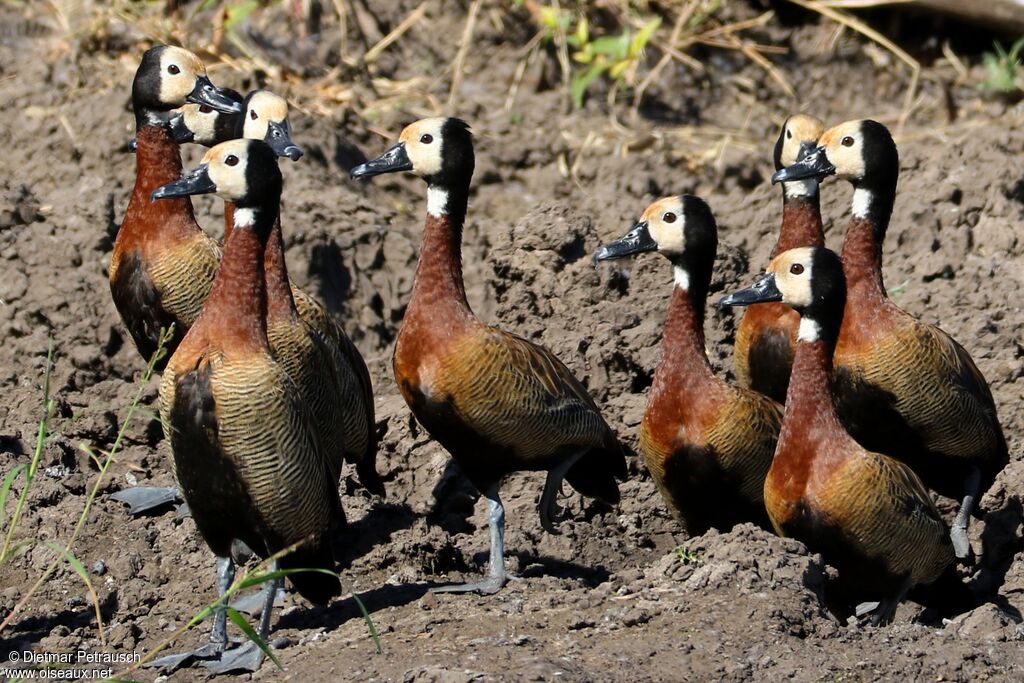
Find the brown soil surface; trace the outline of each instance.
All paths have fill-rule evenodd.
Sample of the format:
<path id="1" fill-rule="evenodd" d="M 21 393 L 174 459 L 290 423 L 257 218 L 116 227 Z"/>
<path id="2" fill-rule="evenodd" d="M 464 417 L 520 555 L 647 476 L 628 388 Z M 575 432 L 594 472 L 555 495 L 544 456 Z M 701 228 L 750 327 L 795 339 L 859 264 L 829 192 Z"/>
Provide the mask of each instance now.
<path id="1" fill-rule="evenodd" d="M 425 190 L 416 179 L 387 176 L 362 185 L 346 177 L 354 157 L 382 152 L 405 123 L 431 110 L 411 95 L 407 110 L 380 108 L 371 130 L 342 106 L 318 105 L 293 79 L 321 75 L 312 65 L 334 57 L 338 29 L 327 15 L 322 34 L 291 40 L 283 9 L 265 13 L 285 26 L 266 34 L 265 51 L 297 72 L 289 82 L 268 84 L 301 105 L 293 113 L 294 138 L 308 153 L 299 164 L 285 163 L 284 223 L 291 274 L 341 318 L 372 368 L 387 500 L 372 500 L 348 475 L 342 485 L 350 526 L 336 544 L 345 577 L 373 614 L 384 648 L 377 655 L 351 598 L 317 609 L 290 595 L 277 613 L 273 635 L 285 672 L 266 662 L 253 681 L 676 680 L 1020 680 L 1024 668 L 1022 500 L 1024 493 L 1024 132 L 1021 109 L 983 98 L 977 93 L 978 65 L 962 81 L 949 63 L 938 59 L 923 72 L 919 102 L 899 137 L 902 165 L 899 196 L 885 251 L 885 278 L 899 305 L 953 334 L 971 353 L 990 383 L 1011 450 L 1011 461 L 982 502 L 988 521 L 971 526 L 979 564 L 972 577 L 991 599 L 948 623 L 937 622 L 908 600 L 888 628 L 842 624 L 821 605 L 820 588 L 830 570 L 800 543 L 748 527 L 688 539 L 670 518 L 642 464 L 634 457 L 616 510 L 570 496 L 562 536 L 543 534 L 536 512 L 541 474 L 514 475 L 504 486 L 511 570 L 522 576 L 493 598 L 426 594 L 428 585 L 478 575 L 487 559 L 486 512 L 440 446 L 416 425 L 394 385 L 388 361 L 415 270 Z M 472 304 L 480 317 L 547 345 L 583 380 L 626 445 L 634 444 L 658 350 L 672 273 L 661 257 L 595 269 L 588 256 L 601 242 L 620 235 L 653 198 L 686 191 L 705 197 L 719 218 L 721 243 L 712 294 L 749 281 L 766 263 L 780 216 L 780 192 L 769 185 L 771 148 L 785 114 L 802 109 L 830 121 L 869 116 L 894 125 L 907 85 L 905 71 L 886 53 L 845 35 L 830 48 L 833 27 L 812 20 L 782 28 L 776 21 L 753 36 L 793 49 L 775 62 L 801 98 L 786 98 L 766 73 L 734 52 L 703 50 L 708 76 L 672 63 L 653 84 L 631 133 L 611 125 L 600 93 L 580 112 L 563 115 L 556 60 L 544 54 L 531 62 L 510 112 L 504 108 L 522 44 L 531 36 L 518 13 L 484 7 L 453 111 L 471 122 L 477 135 L 477 169 L 464 243 L 465 276 Z M 48 339 L 54 339 L 57 415 L 18 536 L 35 541 L 67 539 L 97 472 L 78 444 L 109 448 L 144 365 L 118 321 L 105 278 L 110 249 L 132 185 L 130 82 L 147 37 L 138 26 L 112 20 L 86 38 L 67 35 L 47 12 L 4 8 L 0 29 L 0 474 L 32 458 Z M 74 551 L 90 571 L 103 606 L 109 647 L 101 648 L 89 596 L 76 572 L 63 566 L 4 633 L 0 650 L 147 652 L 214 597 L 213 561 L 190 519 L 178 520 L 172 510 L 136 519 L 101 494 Z M 426 77 L 424 86 L 443 102 L 465 13 L 458 4 L 431 2 L 421 25 L 382 54 L 375 68 L 394 79 Z M 134 421 L 102 494 L 137 483 L 171 484 L 169 449 L 155 420 L 156 380 L 145 394 L 146 418 Z M 27 545 L 0 574 L 0 616 L 6 614 L 54 556 L 45 544 Z M 708 350 L 717 371 L 731 378 L 734 314 L 708 308 Z M 839 248 L 851 193 L 847 184 L 830 180 L 822 190 L 829 245 Z M 377 4 L 385 34 L 419 3 L 390 0 Z M 220 200 L 196 201 L 200 223 L 220 235 Z M 213 80 L 244 90 L 254 85 L 249 73 L 218 67 Z M 206 624 L 173 644 L 180 650 L 206 637 Z M 172 674 L 173 681 L 204 679 L 202 669 Z M 732 2 L 736 16 L 752 16 L 750 8 Z M 187 166 L 201 151 L 186 149 Z"/>

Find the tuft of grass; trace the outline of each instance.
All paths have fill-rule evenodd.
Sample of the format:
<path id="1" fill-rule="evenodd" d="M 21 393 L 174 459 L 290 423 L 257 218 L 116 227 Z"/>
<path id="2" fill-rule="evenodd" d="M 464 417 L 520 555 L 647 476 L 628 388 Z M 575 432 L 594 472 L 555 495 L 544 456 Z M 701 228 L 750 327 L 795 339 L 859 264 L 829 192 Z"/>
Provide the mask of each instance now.
<path id="1" fill-rule="evenodd" d="M 383 653 L 378 631 L 364 604 L 358 596 L 336 572 L 320 568 L 300 568 L 268 570 L 273 562 L 294 551 L 304 541 L 298 541 L 269 557 L 245 572 L 233 582 L 224 594 L 208 604 L 196 613 L 182 626 L 156 646 L 142 658 L 114 676 L 112 680 L 126 680 L 124 677 L 141 668 L 170 646 L 178 638 L 212 616 L 221 608 L 225 609 L 229 618 L 243 633 L 252 642 L 259 647 L 278 668 L 283 668 L 280 662 L 266 642 L 238 611 L 229 606 L 229 600 L 237 591 L 262 584 L 300 572 L 317 572 L 337 577 L 341 581 L 342 587 L 353 599 L 361 613 L 378 654 Z"/>
<path id="2" fill-rule="evenodd" d="M 87 445 L 79 443 L 79 448 L 91 458 L 98 468 L 98 474 L 70 538 L 63 544 L 41 539 L 14 541 L 27 497 L 44 451 L 56 405 L 50 394 L 50 383 L 54 352 L 52 338 L 49 345 L 43 383 L 43 415 L 40 420 L 35 449 L 31 463 L 15 465 L 0 483 L 0 530 L 6 522 L 3 545 L 0 549 L 0 568 L 23 547 L 41 545 L 54 551 L 55 557 L 37 580 L 19 600 L 0 625 L 0 632 L 9 625 L 53 574 L 62 562 L 66 562 L 83 580 L 94 606 L 101 643 L 106 643 L 99 597 L 84 565 L 71 551 L 84 526 L 93 503 L 120 448 L 128 426 L 136 416 L 146 413 L 139 406 L 157 364 L 166 354 L 166 346 L 173 337 L 173 327 L 162 331 L 158 346 L 138 383 L 138 388 L 109 452 L 97 452 Z M 258 585 L 299 572 L 311 571 L 324 573 L 337 577 L 345 590 L 353 599 L 361 613 L 378 653 L 383 652 L 379 634 L 363 602 L 338 574 L 329 570 L 316 568 L 267 571 L 269 564 L 295 549 L 301 541 L 272 556 L 238 578 L 225 594 L 198 612 L 180 629 L 163 641 L 140 661 L 108 680 L 132 680 L 123 676 L 139 668 L 167 647 L 179 636 L 212 615 L 218 608 L 224 607 L 230 620 L 280 668 L 280 662 L 269 646 L 238 612 L 227 604 L 228 598 L 239 590 Z M 23 475 L 24 481 L 15 509 L 10 519 L 6 520 L 6 503 L 13 485 Z"/>
<path id="3" fill-rule="evenodd" d="M 54 551 L 55 557 L 36 581 L 19 600 L 0 625 L 0 632 L 13 622 L 16 617 L 40 588 L 48 581 L 61 563 L 66 561 L 83 578 L 94 604 L 101 642 L 106 644 L 99 600 L 83 565 L 71 551 L 84 526 L 93 503 L 119 450 L 128 426 L 132 422 L 156 365 L 166 353 L 166 346 L 173 336 L 173 327 L 162 330 L 158 347 L 151 358 L 138 384 L 138 388 L 110 450 L 98 455 L 87 445 L 79 443 L 79 448 L 91 457 L 99 470 L 95 482 L 86 499 L 85 504 L 69 539 L 62 545 L 37 539 L 14 544 L 13 540 L 25 501 L 44 449 L 56 402 L 50 397 L 50 377 L 52 369 L 53 345 L 51 340 L 44 377 L 43 398 L 44 414 L 40 422 L 36 447 L 32 461 L 26 469 L 20 470 L 26 473 L 25 482 L 14 513 L 7 528 L 4 544 L 0 552 L 0 565 L 11 558 L 18 548 L 28 545 L 43 545 Z M 6 498 L 9 487 L 5 491 L 0 484 L 0 493 Z"/>
<path id="4" fill-rule="evenodd" d="M 982 59 L 986 74 L 985 79 L 979 84 L 979 88 L 1002 95 L 1012 95 L 1022 91 L 1020 78 L 1021 66 L 1021 53 L 1024 48 L 1024 36 L 1012 44 L 1008 52 L 998 41 L 993 43 L 994 51 L 984 53 Z"/>
<path id="5" fill-rule="evenodd" d="M 570 93 L 573 104 L 577 109 L 582 108 L 586 91 L 600 76 L 605 75 L 612 80 L 614 90 L 621 90 L 634 82 L 636 72 L 644 55 L 644 50 L 661 23 L 661 17 L 656 17 L 644 23 L 634 36 L 627 26 L 619 34 L 592 38 L 587 20 L 584 15 L 579 21 L 574 32 L 567 39 L 568 44 L 576 50 L 572 56 L 573 61 L 584 66 L 571 78 Z"/>
<path id="6" fill-rule="evenodd" d="M 37 433 L 37 439 L 32 459 L 28 465 L 21 464 L 12 469 L 5 477 L 0 489 L 0 515 L 6 515 L 6 501 L 13 483 L 24 472 L 25 481 L 11 518 L 7 526 L 3 544 L 0 548 L 0 567 L 10 560 L 13 556 L 24 544 L 13 544 L 13 538 L 22 514 L 27 496 L 39 465 L 49 431 L 49 426 L 54 414 L 56 403 L 50 396 L 50 382 L 52 370 L 54 349 L 52 337 L 50 337 L 43 381 L 43 415 L 40 421 Z"/>
<path id="7" fill-rule="evenodd" d="M 704 562 L 697 552 L 687 548 L 686 546 L 679 546 L 673 549 L 679 561 L 684 564 L 697 567 L 702 566 Z"/>

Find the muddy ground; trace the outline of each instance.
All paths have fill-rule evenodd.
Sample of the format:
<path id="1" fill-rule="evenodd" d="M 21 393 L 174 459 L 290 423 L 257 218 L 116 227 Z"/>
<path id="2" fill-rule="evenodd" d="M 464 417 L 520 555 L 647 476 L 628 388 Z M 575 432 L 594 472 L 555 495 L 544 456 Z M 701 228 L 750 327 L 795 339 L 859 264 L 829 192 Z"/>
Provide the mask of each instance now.
<path id="1" fill-rule="evenodd" d="M 670 518 L 643 466 L 634 458 L 616 510 L 570 497 L 562 536 L 543 534 L 535 511 L 541 475 L 514 476 L 504 487 L 511 569 L 523 577 L 492 598 L 427 595 L 429 585 L 479 574 L 487 558 L 486 512 L 444 453 L 413 421 L 389 374 L 390 349 L 407 301 L 416 260 L 425 192 L 418 181 L 388 175 L 363 186 L 347 179 L 353 160 L 383 151 L 402 126 L 447 99 L 452 61 L 466 16 L 462 5 L 431 0 L 420 23 L 378 58 L 375 72 L 399 81 L 421 77 L 420 90 L 364 119 L 339 102 L 317 99 L 307 86 L 336 62 L 337 24 L 327 9 L 320 30 L 299 41 L 283 8 L 259 13 L 242 30 L 291 73 L 268 84 L 293 100 L 294 138 L 308 153 L 299 164 L 285 164 L 284 222 L 291 275 L 338 314 L 372 368 L 387 500 L 372 499 L 347 476 L 342 486 L 351 527 L 336 542 L 345 577 L 371 611 L 384 647 L 377 655 L 351 598 L 318 609 L 286 596 L 272 635 L 285 672 L 266 662 L 253 681 L 680 680 L 1020 680 L 1024 659 L 1024 567 L 1021 502 L 1024 491 L 1024 133 L 1021 107 L 980 94 L 979 38 L 956 26 L 875 14 L 879 25 L 905 41 L 925 63 L 919 95 L 899 139 L 902 162 L 900 193 L 885 249 L 885 278 L 899 305 L 941 326 L 967 347 L 990 383 L 1011 449 L 1011 462 L 982 502 L 988 522 L 971 527 L 979 565 L 970 577 L 990 598 L 980 607 L 942 624 L 908 601 L 886 629 L 840 623 L 818 598 L 829 569 L 799 543 L 750 527 L 688 539 Z M 800 95 L 790 99 L 764 71 L 735 52 L 698 48 L 705 75 L 672 62 L 652 85 L 637 120 L 621 105 L 614 110 L 629 129 L 612 126 L 600 91 L 581 112 L 563 114 L 556 59 L 546 53 L 530 61 L 511 109 L 504 109 L 521 49 L 532 33 L 522 12 L 485 4 L 451 111 L 471 121 L 477 136 L 477 167 L 464 247 L 466 286 L 479 316 L 549 346 L 583 379 L 626 445 L 633 446 L 654 367 L 672 275 L 659 256 L 595 269 L 588 256 L 601 242 L 621 234 L 650 201 L 665 194 L 694 191 L 709 201 L 719 221 L 721 245 L 712 294 L 748 281 L 765 263 L 780 216 L 780 193 L 769 185 L 771 148 L 785 114 L 802 109 L 832 122 L 868 115 L 895 126 L 909 81 L 891 55 L 809 17 L 772 22 L 749 36 L 791 49 L 773 61 Z M 32 540 L 0 574 L 0 614 L 5 616 L 53 557 L 39 541 L 67 539 L 97 472 L 78 444 L 109 449 L 144 366 L 120 324 L 105 281 L 110 248 L 132 186 L 135 162 L 122 145 L 132 132 L 128 95 L 138 56 L 151 43 L 146 24 L 69 13 L 70 35 L 42 4 L 25 10 L 5 3 L 0 19 L 0 473 L 30 459 L 38 424 L 48 337 L 54 340 L 57 414 L 17 537 Z M 74 550 L 91 573 L 101 599 L 109 644 L 103 647 L 83 581 L 65 565 L 2 635 L 1 650 L 147 652 L 214 597 L 213 562 L 190 519 L 179 520 L 171 509 L 136 520 L 101 495 Z M 145 417 L 132 423 L 102 494 L 137 483 L 170 484 L 169 449 L 155 420 L 156 379 L 145 388 Z M 708 351 L 717 370 L 731 379 L 734 314 L 708 308 Z M 829 245 L 839 248 L 851 192 L 832 180 L 822 190 Z M 392 29 L 418 2 L 374 2 L 382 34 Z M 245 90 L 255 85 L 251 72 L 220 66 L 210 72 L 216 82 Z M 220 235 L 220 202 L 196 200 L 200 223 Z M 964 55 L 966 75 L 938 51 L 947 37 Z M 173 644 L 180 650 L 206 637 L 206 624 Z M 753 17 L 755 9 L 732 1 L 726 18 Z M 170 681 L 203 680 L 200 670 L 174 673 Z"/>

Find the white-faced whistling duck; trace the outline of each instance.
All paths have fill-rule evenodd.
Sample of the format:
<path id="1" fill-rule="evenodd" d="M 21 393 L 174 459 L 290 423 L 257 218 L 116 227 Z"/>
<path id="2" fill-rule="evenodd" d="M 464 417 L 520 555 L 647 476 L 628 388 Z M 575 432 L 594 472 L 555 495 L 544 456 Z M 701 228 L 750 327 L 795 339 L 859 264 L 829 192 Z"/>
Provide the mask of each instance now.
<path id="1" fill-rule="evenodd" d="M 336 457 L 331 464 L 340 476 L 342 459 L 354 465 L 362 485 L 377 495 L 385 495 L 384 485 L 376 470 L 375 463 L 377 449 L 372 386 L 368 369 L 357 348 L 340 325 L 315 298 L 291 283 L 286 269 L 281 221 L 278 215 L 265 254 L 265 269 L 272 316 L 268 317 L 268 336 L 272 350 L 296 381 L 312 407 L 329 453 Z M 243 138 L 264 140 L 276 153 L 296 161 L 302 156 L 302 150 L 291 141 L 287 101 L 269 91 L 254 91 L 245 98 L 241 132 Z M 311 340 L 317 345 L 316 360 L 302 350 L 299 340 Z M 230 202 L 225 202 L 225 217 L 233 216 L 236 207 Z M 225 235 L 229 235 L 231 227 L 225 222 Z"/>
<path id="2" fill-rule="evenodd" d="M 625 460 L 618 441 L 584 387 L 554 355 L 524 339 L 478 321 L 467 303 L 461 264 L 461 239 L 474 163 L 473 138 L 465 122 L 454 118 L 429 118 L 409 125 L 401 134 L 399 142 L 380 157 L 352 169 L 354 179 L 391 172 L 411 171 L 427 182 L 427 217 L 411 298 L 399 332 L 393 358 L 394 373 L 401 392 L 419 422 L 454 457 L 475 487 L 489 499 L 491 550 L 488 577 L 482 582 L 442 587 L 442 591 L 496 593 L 507 581 L 503 552 L 504 512 L 498 490 L 503 476 L 520 470 L 548 470 L 547 480 L 539 503 L 541 524 L 552 533 L 555 502 L 563 477 L 579 492 L 614 504 L 620 499 L 616 478 L 626 478 Z"/>
<path id="3" fill-rule="evenodd" d="M 174 324 L 174 336 L 158 369 L 162 367 L 199 312 L 209 290 L 220 256 L 219 247 L 197 226 L 189 197 L 155 203 L 150 196 L 153 190 L 180 177 L 182 168 L 178 146 L 169 128 L 169 119 L 173 109 L 191 102 L 227 112 L 240 111 L 240 105 L 211 84 L 201 61 L 189 51 L 171 46 L 156 46 L 145 53 L 135 75 L 131 94 L 136 121 L 136 178 L 133 193 L 115 241 L 109 269 L 110 288 L 115 305 L 140 354 L 148 361 L 158 347 L 161 330 Z"/>
<path id="4" fill-rule="evenodd" d="M 779 303 L 766 303 L 751 306 L 745 310 L 736 331 L 734 353 L 737 380 L 740 385 L 757 391 L 780 403 L 784 402 L 795 347 L 799 316 L 795 311 Z M 819 202 L 818 179 L 811 178 L 783 184 L 783 211 L 781 227 L 771 258 L 790 248 L 825 245 Z M 825 127 L 819 119 L 805 115 L 793 115 L 786 120 L 774 149 L 774 162 L 777 171 L 796 162 L 814 149 Z"/>
<path id="5" fill-rule="evenodd" d="M 155 199 L 213 192 L 236 203 L 235 224 L 206 304 L 167 365 L 160 388 L 162 421 L 169 426 L 177 479 L 201 535 L 218 559 L 218 582 L 221 595 L 234 578 L 234 558 L 253 552 L 264 559 L 298 542 L 298 548 L 274 563 L 281 568 L 335 568 L 330 545 L 331 533 L 343 520 L 337 479 L 330 469 L 310 411 L 294 382 L 271 354 L 267 336 L 268 298 L 263 269 L 264 253 L 278 213 L 282 182 L 275 152 L 262 141 L 233 140 L 209 149 L 201 165 L 180 179 L 154 191 Z M 173 668 L 189 658 L 205 659 L 203 665 L 217 673 L 238 669 L 257 670 L 264 653 L 252 643 L 226 653 L 225 613 L 217 613 L 210 643 L 193 652 L 160 660 L 158 665 Z M 288 577 L 298 593 L 315 604 L 325 604 L 341 590 L 336 576 L 305 571 Z M 266 638 L 278 582 L 267 582 L 259 633 Z"/>
<path id="6" fill-rule="evenodd" d="M 722 298 L 721 305 L 745 305 L 777 300 L 795 308 L 802 315 L 783 422 L 774 459 L 765 481 L 764 498 L 768 515 L 780 535 L 798 539 L 838 569 L 845 587 L 882 599 L 872 617 L 876 624 L 890 621 L 899 602 L 912 586 L 931 583 L 953 568 L 953 551 L 948 532 L 927 490 L 909 467 L 894 458 L 866 450 L 849 435 L 839 418 L 833 401 L 832 354 L 841 325 L 846 287 L 839 256 L 824 248 L 813 247 L 790 250 L 777 256 L 753 286 Z"/>
<path id="7" fill-rule="evenodd" d="M 971 557 L 967 528 L 976 503 L 1008 461 L 1008 451 L 988 384 L 966 350 L 942 330 L 917 320 L 893 303 L 885 291 L 882 272 L 883 243 L 895 200 L 899 166 L 898 150 L 888 130 L 879 122 L 866 120 L 845 122 L 824 133 L 817 149 L 798 163 L 776 173 L 772 181 L 787 181 L 836 175 L 853 183 L 852 216 L 842 249 L 843 267 L 850 288 L 834 360 L 840 414 L 851 434 L 867 448 L 893 455 L 910 464 L 928 486 L 940 494 L 962 501 L 950 531 L 958 559 Z"/>
<path id="8" fill-rule="evenodd" d="M 264 271 L 268 296 L 268 337 L 272 353 L 296 383 L 312 412 L 334 472 L 340 477 L 343 461 L 354 464 L 361 484 L 377 495 L 385 495 L 384 485 L 375 467 L 377 449 L 372 386 L 368 370 L 358 350 L 341 327 L 316 299 L 293 284 L 288 277 L 280 220 L 278 216 L 265 249 Z M 254 91 L 244 98 L 237 96 L 245 108 L 241 114 L 225 114 L 201 105 L 185 105 L 170 118 L 170 126 L 178 143 L 192 142 L 209 146 L 240 137 L 263 140 L 278 154 L 297 161 L 303 151 L 291 141 L 287 101 L 269 91 Z M 139 486 L 116 492 L 112 498 L 129 504 L 129 514 L 141 514 L 181 498 L 176 488 Z M 234 218 L 235 204 L 225 200 L 225 242 L 229 237 Z"/>
<path id="9" fill-rule="evenodd" d="M 698 197 L 686 195 L 662 199 L 648 206 L 637 224 L 622 238 L 599 249 L 594 258 L 599 261 L 655 250 L 666 256 L 673 265 L 675 283 L 665 322 L 661 360 L 656 371 L 640 432 L 639 449 L 670 510 L 692 536 L 705 533 L 711 526 L 725 531 L 742 522 L 754 522 L 770 529 L 763 502 L 764 479 L 771 464 L 782 419 L 782 406 L 753 390 L 731 386 L 715 375 L 706 356 L 704 330 L 705 306 L 717 249 L 717 224 L 707 204 Z"/>

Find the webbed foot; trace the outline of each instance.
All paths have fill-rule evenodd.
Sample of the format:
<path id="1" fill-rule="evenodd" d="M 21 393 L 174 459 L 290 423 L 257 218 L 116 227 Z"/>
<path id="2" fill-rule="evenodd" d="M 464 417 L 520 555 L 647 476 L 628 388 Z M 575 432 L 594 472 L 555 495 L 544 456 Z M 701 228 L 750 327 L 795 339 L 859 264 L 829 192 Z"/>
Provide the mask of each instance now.
<path id="1" fill-rule="evenodd" d="M 182 500 L 179 489 L 175 487 L 164 487 L 136 486 L 113 493 L 109 497 L 114 500 L 128 504 L 129 508 L 129 514 L 135 516 Z"/>
<path id="2" fill-rule="evenodd" d="M 481 581 L 466 583 L 441 586 L 431 588 L 429 592 L 436 593 L 465 593 L 474 592 L 484 595 L 492 595 L 498 593 L 505 585 L 511 577 L 508 575 L 502 575 L 498 576 L 489 576 Z"/>
<path id="3" fill-rule="evenodd" d="M 256 672 L 260 667 L 266 655 L 259 646 L 251 641 L 234 649 L 224 651 L 219 658 L 203 661 L 201 665 L 215 675 L 219 675 L 237 671 Z"/>

